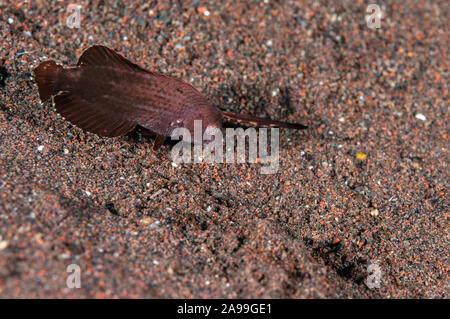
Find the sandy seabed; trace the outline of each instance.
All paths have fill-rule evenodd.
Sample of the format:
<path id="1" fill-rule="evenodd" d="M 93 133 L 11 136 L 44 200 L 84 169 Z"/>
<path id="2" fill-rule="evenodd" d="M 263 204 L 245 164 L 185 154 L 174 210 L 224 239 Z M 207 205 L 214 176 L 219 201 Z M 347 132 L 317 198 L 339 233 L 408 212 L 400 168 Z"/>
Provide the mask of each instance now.
<path id="1" fill-rule="evenodd" d="M 446 1 L 384 1 L 381 29 L 370 29 L 365 22 L 366 1 L 160 1 L 95 2 L 80 1 L 80 28 L 67 27 L 67 3 L 58 1 L 0 2 L 0 80 L 0 297 L 50 297 L 241 298 L 258 297 L 291 298 L 448 298 L 449 242 L 448 164 L 449 98 L 448 25 L 449 7 Z M 40 61 L 51 58 L 63 65 L 73 66 L 86 47 L 102 43 L 148 69 L 179 78 L 197 87 L 215 106 L 231 111 L 308 124 L 308 131 L 280 130 L 280 166 L 277 174 L 262 175 L 258 164 L 198 164 L 172 165 L 169 143 L 153 153 L 151 139 L 135 133 L 119 138 L 104 138 L 85 132 L 63 120 L 48 103 L 41 104 L 31 71 Z M 73 263 L 81 269 L 81 289 L 67 288 L 67 267 Z"/>

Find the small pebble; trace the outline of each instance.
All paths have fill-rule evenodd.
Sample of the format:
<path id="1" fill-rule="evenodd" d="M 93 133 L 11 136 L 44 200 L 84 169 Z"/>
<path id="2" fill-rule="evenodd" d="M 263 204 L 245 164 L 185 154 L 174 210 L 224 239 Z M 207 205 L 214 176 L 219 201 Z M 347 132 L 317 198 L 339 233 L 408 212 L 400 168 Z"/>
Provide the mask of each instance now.
<path id="1" fill-rule="evenodd" d="M 3 241 L 0 241 L 0 251 L 5 249 L 9 246 L 9 242 L 5 240 L 1 240 Z"/>
<path id="2" fill-rule="evenodd" d="M 205 7 L 199 7 L 198 10 L 199 13 L 205 15 L 205 16 L 209 16 L 210 15 L 210 11 Z"/>
<path id="3" fill-rule="evenodd" d="M 150 229 L 152 230 L 159 226 L 160 222 L 158 219 L 157 221 L 156 221 L 149 226 Z"/>
<path id="4" fill-rule="evenodd" d="M 370 214 L 372 216 L 376 217 L 380 214 L 379 213 L 378 209 L 375 209 L 371 211 Z"/>
<path id="5" fill-rule="evenodd" d="M 368 156 L 366 154 L 362 153 L 357 153 L 356 156 L 358 159 L 364 159 Z"/>
<path id="6" fill-rule="evenodd" d="M 426 121 L 427 119 L 424 114 L 420 113 L 417 113 L 415 117 L 420 120 L 422 121 Z"/>

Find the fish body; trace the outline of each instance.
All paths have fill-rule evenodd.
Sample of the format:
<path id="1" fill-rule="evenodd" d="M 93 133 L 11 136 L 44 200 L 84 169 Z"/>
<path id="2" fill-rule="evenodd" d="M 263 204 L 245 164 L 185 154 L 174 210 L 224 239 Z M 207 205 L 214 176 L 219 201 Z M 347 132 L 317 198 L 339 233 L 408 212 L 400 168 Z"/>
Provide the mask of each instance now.
<path id="1" fill-rule="evenodd" d="M 181 127 L 187 128 L 194 136 L 194 120 L 201 120 L 203 132 L 207 127 L 222 128 L 223 121 L 229 121 L 257 126 L 274 126 L 301 129 L 307 128 L 300 124 L 293 124 L 226 112 L 214 107 L 199 91 L 189 84 L 177 79 L 143 69 L 107 47 L 96 45 L 87 49 L 80 57 L 76 67 L 64 68 L 53 61 L 44 61 L 34 71 L 40 97 L 43 102 L 52 97 L 56 109 L 66 120 L 83 129 L 101 136 L 114 137 L 125 135 L 139 126 L 156 135 L 155 149 L 159 148 L 166 138 L 171 135 L 174 129 Z"/>

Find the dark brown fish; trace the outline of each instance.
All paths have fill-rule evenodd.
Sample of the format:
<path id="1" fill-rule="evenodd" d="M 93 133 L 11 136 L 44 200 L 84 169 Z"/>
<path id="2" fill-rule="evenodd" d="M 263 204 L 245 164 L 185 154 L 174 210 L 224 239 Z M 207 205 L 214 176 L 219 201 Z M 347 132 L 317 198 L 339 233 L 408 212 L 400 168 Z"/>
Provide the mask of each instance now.
<path id="1" fill-rule="evenodd" d="M 228 121 L 266 127 L 281 127 L 305 130 L 306 126 L 276 121 L 222 111 L 214 106 L 194 87 L 180 80 L 143 69 L 107 47 L 96 45 L 87 49 L 78 60 L 77 67 L 64 68 L 53 61 L 42 62 L 34 71 L 40 97 L 43 102 L 52 97 L 57 112 L 74 125 L 101 136 L 112 137 L 122 136 L 139 126 L 157 135 L 153 149 L 158 149 L 175 128 L 186 127 L 193 135 L 194 127 L 194 120 L 202 120 L 203 131 L 209 126 L 222 128 L 222 121 Z"/>

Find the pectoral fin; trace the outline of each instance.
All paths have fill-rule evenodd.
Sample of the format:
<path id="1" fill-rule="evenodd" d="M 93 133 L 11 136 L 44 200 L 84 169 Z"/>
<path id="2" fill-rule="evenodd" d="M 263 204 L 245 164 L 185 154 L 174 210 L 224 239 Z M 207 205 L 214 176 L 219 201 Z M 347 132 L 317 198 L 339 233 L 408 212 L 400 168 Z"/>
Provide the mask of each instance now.
<path id="1" fill-rule="evenodd" d="M 153 150 L 156 151 L 161 147 L 164 142 L 166 138 L 166 136 L 162 135 L 157 135 L 153 146 Z"/>

